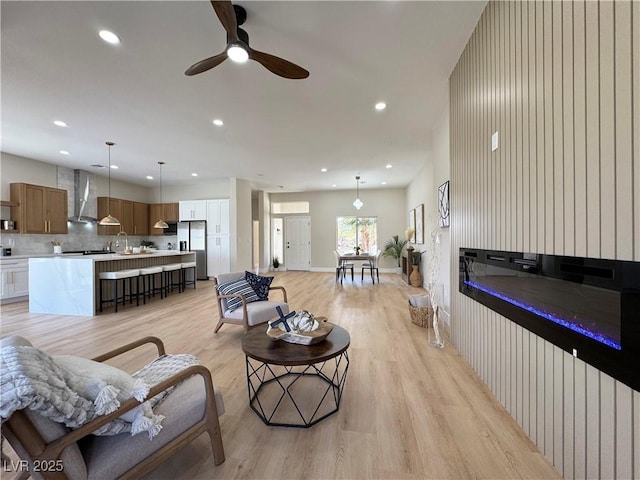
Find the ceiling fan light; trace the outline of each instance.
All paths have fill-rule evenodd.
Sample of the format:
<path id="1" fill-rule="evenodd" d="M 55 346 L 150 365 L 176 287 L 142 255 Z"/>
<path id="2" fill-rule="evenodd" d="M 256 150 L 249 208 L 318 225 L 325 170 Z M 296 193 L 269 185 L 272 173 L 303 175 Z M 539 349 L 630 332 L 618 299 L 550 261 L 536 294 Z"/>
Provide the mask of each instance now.
<path id="1" fill-rule="evenodd" d="M 99 225 L 108 226 L 117 226 L 121 225 L 120 221 L 116 218 L 114 217 L 110 214 L 107 215 L 107 216 L 103 218 L 99 221 Z"/>
<path id="2" fill-rule="evenodd" d="M 232 43 L 227 49 L 227 54 L 229 58 L 233 61 L 237 63 L 244 63 L 249 59 L 249 55 L 247 50 L 244 46 L 239 43 Z"/>
<path id="3" fill-rule="evenodd" d="M 168 224 L 163 220 L 159 220 L 154 224 L 153 228 L 160 229 L 164 229 L 169 228 Z"/>

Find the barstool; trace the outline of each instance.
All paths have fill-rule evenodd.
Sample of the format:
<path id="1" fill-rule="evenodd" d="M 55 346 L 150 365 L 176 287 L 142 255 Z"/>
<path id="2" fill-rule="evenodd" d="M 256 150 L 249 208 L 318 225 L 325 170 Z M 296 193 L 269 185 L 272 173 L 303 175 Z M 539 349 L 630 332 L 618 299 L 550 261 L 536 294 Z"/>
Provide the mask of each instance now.
<path id="1" fill-rule="evenodd" d="M 146 300 L 147 296 L 151 297 L 151 296 L 155 297 L 156 290 L 160 292 L 161 298 L 164 298 L 164 293 L 162 287 L 162 274 L 163 270 L 162 266 L 156 266 L 152 267 L 148 267 L 140 269 L 140 278 L 142 281 L 142 288 L 143 304 L 146 304 Z M 160 273 L 160 284 L 157 288 L 155 284 L 156 275 Z"/>
<path id="2" fill-rule="evenodd" d="M 176 263 L 174 264 L 168 264 L 162 266 L 163 274 L 163 279 L 162 288 L 166 297 L 168 295 L 169 291 L 173 291 L 173 287 L 177 286 L 180 293 L 181 291 L 181 284 L 180 277 L 181 263 Z M 177 283 L 173 281 L 174 272 L 178 271 L 179 278 Z"/>
<path id="3" fill-rule="evenodd" d="M 181 275 L 182 291 L 184 291 L 187 285 L 193 285 L 194 289 L 196 288 L 196 262 L 186 262 L 181 264 Z M 186 276 L 188 270 L 193 269 L 193 280 L 187 280 Z"/>
<path id="4" fill-rule="evenodd" d="M 139 305 L 139 294 L 137 278 L 139 275 L 139 269 L 127 269 L 129 270 L 124 270 L 108 272 L 102 272 L 99 274 L 100 284 L 99 288 L 100 310 L 102 312 L 104 303 L 114 302 L 115 313 L 119 310 L 117 306 L 119 298 L 122 298 L 123 307 L 125 305 L 127 294 L 126 295 L 125 279 L 129 279 L 129 295 L 130 304 L 132 304 L 133 288 L 132 280 L 136 277 L 136 297 L 137 305 Z M 108 281 L 113 282 L 113 300 L 103 300 L 103 281 Z M 118 297 L 118 284 L 122 283 L 122 297 Z"/>

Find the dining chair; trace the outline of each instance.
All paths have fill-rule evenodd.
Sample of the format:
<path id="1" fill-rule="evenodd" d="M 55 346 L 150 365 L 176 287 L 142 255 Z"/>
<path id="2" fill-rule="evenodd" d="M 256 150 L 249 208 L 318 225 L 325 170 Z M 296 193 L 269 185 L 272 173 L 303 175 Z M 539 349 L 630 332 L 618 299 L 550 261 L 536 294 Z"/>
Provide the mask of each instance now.
<path id="1" fill-rule="evenodd" d="M 363 263 L 361 267 L 361 282 L 363 282 L 365 269 L 369 269 L 372 281 L 375 285 L 374 270 L 379 284 L 379 270 L 378 265 L 380 257 L 382 252 L 379 249 L 371 259 Z"/>
<path id="2" fill-rule="evenodd" d="M 349 262 L 342 262 L 340 259 L 340 253 L 336 250 L 334 250 L 334 254 L 336 259 L 336 284 L 340 277 L 340 283 L 342 283 L 346 270 L 351 270 L 351 277 L 352 283 L 354 278 L 354 264 Z"/>

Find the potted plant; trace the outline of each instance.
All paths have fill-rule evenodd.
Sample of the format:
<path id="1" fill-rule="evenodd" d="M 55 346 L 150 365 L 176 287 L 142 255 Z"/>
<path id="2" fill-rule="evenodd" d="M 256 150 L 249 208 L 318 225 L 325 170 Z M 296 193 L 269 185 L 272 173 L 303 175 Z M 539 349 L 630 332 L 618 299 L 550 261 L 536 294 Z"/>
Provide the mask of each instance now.
<path id="1" fill-rule="evenodd" d="M 355 245 L 355 253 L 356 255 L 360 255 L 360 252 L 361 248 L 358 244 L 356 247 Z"/>
<path id="2" fill-rule="evenodd" d="M 391 240 L 389 240 L 384 244 L 383 249 L 382 256 L 387 257 L 391 257 L 395 259 L 398 267 L 401 266 L 400 262 L 402 251 L 407 244 L 407 240 L 399 240 L 399 235 L 394 235 Z"/>
<path id="3" fill-rule="evenodd" d="M 278 271 L 280 264 L 279 260 L 277 256 L 274 256 L 272 262 L 273 267 L 274 271 Z"/>

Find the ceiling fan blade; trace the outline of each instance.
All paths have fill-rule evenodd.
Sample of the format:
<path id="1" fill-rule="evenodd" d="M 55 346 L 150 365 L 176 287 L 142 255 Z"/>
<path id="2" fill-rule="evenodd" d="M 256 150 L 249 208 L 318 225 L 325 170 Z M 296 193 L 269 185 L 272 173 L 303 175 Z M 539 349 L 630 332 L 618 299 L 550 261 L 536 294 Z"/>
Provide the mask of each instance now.
<path id="1" fill-rule="evenodd" d="M 234 42 L 238 40 L 237 28 L 238 28 L 236 15 L 231 1 L 227 0 L 211 0 L 212 6 L 222 25 L 225 29 L 228 35 L 228 42 Z"/>
<path id="2" fill-rule="evenodd" d="M 282 77 L 290 79 L 303 79 L 309 77 L 309 72 L 303 68 L 288 61 L 270 54 L 269 54 L 249 48 L 249 58 L 256 61 L 273 73 Z"/>
<path id="3" fill-rule="evenodd" d="M 185 75 L 190 76 L 198 74 L 206 71 L 218 65 L 227 59 L 227 55 L 226 51 L 219 54 L 200 61 L 196 63 L 190 67 L 185 71 Z"/>

